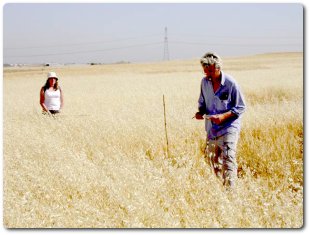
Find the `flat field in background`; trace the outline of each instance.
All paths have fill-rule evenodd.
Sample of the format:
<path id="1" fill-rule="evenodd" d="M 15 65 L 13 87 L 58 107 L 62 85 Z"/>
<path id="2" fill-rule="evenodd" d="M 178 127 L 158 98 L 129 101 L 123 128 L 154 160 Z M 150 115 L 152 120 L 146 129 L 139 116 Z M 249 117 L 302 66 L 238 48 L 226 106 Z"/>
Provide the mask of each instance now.
<path id="1" fill-rule="evenodd" d="M 125 64 L 81 66 L 17 68 L 4 68 L 3 93 L 4 177 L 3 200 L 4 226 L 8 228 L 229 228 L 300 228 L 303 224 L 303 53 L 280 53 L 234 58 L 224 58 L 224 71 L 234 77 L 240 85 L 247 103 L 237 154 L 239 179 L 234 192 L 226 191 L 210 170 L 208 161 L 204 158 L 205 134 L 203 121 L 191 119 L 196 111 L 201 79 L 203 75 L 199 60 L 175 61 L 147 64 Z M 45 82 L 47 71 L 55 71 L 60 77 L 59 81 L 64 93 L 65 105 L 63 112 L 55 119 L 42 115 L 39 103 L 39 91 Z M 166 156 L 163 104 L 163 93 L 165 97 L 170 156 Z"/>

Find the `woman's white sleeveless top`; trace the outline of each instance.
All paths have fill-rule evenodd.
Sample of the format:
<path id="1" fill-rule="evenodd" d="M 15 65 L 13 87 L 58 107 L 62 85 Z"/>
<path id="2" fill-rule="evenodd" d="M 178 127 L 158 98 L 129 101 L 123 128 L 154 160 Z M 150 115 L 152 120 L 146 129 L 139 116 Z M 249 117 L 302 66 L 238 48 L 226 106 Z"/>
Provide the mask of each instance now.
<path id="1" fill-rule="evenodd" d="M 60 108 L 60 89 L 54 90 L 49 90 L 47 89 L 44 94 L 45 97 L 44 102 L 44 103 L 48 110 L 59 110 Z"/>

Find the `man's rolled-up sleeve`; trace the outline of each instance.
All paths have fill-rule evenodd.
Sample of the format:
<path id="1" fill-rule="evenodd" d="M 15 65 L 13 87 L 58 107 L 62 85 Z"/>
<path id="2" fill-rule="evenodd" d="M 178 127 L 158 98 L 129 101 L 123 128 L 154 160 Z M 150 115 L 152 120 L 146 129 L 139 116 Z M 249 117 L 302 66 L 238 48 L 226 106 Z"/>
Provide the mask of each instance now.
<path id="1" fill-rule="evenodd" d="M 233 87 L 232 94 L 232 98 L 234 101 L 234 105 L 231 109 L 232 112 L 238 116 L 245 112 L 246 106 L 243 94 L 242 93 L 239 86 L 237 85 Z"/>

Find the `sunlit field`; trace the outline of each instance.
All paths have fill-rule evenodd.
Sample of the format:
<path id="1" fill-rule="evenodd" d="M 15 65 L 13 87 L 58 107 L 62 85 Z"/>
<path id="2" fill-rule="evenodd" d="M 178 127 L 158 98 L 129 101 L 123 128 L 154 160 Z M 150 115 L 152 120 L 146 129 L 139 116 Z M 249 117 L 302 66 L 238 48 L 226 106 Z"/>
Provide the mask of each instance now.
<path id="1" fill-rule="evenodd" d="M 208 160 L 204 158 L 205 137 L 204 122 L 192 119 L 196 111 L 201 79 L 203 74 L 198 60 L 161 62 L 149 64 L 126 64 L 20 68 L 4 68 L 3 91 L 3 150 L 3 188 L 4 226 L 8 228 L 300 228 L 303 224 L 303 53 L 280 53 L 234 58 L 223 58 L 224 64 L 223 70 L 237 80 L 245 96 L 247 109 L 243 117 L 242 129 L 238 146 L 237 159 L 239 167 L 237 184 L 233 191 L 227 190 L 212 173 Z M 64 93 L 65 104 L 63 112 L 55 118 L 43 115 L 39 103 L 39 90 L 45 84 L 47 71 L 55 71 L 60 77 L 59 81 Z M 163 95 L 165 95 L 167 130 L 169 145 L 169 154 L 167 154 L 164 120 Z"/>

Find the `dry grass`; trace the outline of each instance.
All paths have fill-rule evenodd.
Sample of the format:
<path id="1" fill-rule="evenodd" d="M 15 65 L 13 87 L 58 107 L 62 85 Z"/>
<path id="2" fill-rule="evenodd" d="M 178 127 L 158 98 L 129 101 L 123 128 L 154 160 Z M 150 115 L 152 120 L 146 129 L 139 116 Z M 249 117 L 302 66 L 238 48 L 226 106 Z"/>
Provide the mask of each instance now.
<path id="1" fill-rule="evenodd" d="M 303 223 L 303 55 L 298 53 L 288 53 L 224 59 L 224 70 L 236 78 L 245 94 L 248 108 L 243 118 L 243 128 L 238 146 L 239 180 L 234 192 L 226 191 L 212 173 L 203 156 L 205 142 L 204 123 L 191 118 L 196 111 L 200 80 L 202 76 L 198 60 L 148 64 L 132 64 L 55 68 L 65 95 L 65 108 L 62 114 L 55 119 L 41 115 L 39 103 L 39 91 L 45 80 L 46 68 L 4 69 L 4 205 L 4 227 L 11 228 L 194 228 L 300 228 Z M 166 158 L 162 97 L 165 93 L 168 131 L 171 156 Z"/>

